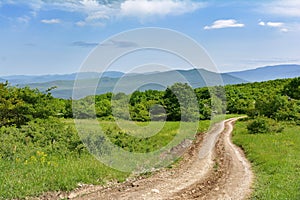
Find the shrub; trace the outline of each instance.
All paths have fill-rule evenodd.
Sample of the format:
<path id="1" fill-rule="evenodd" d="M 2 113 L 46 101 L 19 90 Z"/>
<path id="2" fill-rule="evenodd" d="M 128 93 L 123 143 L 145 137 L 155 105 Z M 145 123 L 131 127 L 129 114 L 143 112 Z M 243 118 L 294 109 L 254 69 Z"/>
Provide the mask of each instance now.
<path id="1" fill-rule="evenodd" d="M 284 127 L 279 124 L 274 120 L 269 118 L 261 117 L 257 117 L 248 124 L 247 129 L 250 134 L 266 133 L 268 132 L 279 133 L 283 131 L 284 129 Z"/>
<path id="2" fill-rule="evenodd" d="M 250 134 L 265 133 L 269 131 L 270 129 L 269 125 L 266 119 L 262 118 L 258 118 L 254 120 L 247 125 L 247 129 Z"/>

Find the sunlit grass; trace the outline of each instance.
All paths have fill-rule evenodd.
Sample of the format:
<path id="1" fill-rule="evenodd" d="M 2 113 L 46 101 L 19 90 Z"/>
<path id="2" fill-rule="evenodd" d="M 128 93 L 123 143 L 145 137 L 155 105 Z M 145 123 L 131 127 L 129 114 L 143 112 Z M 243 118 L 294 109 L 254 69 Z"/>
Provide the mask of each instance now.
<path id="1" fill-rule="evenodd" d="M 246 128 L 246 122 L 238 122 L 235 127 L 233 141 L 243 148 L 248 158 L 252 163 L 256 178 L 254 186 L 254 192 L 251 199 L 267 200 L 272 199 L 280 199 L 296 200 L 300 199 L 300 126 L 297 126 L 289 124 L 281 124 L 285 126 L 283 133 L 252 134 L 248 134 Z"/>
<path id="2" fill-rule="evenodd" d="M 58 151 L 52 155 L 48 155 L 43 152 L 43 149 L 39 149 L 35 154 L 32 154 L 33 150 L 27 153 L 23 152 L 22 156 L 28 159 L 16 159 L 12 161 L 4 160 L 0 160 L 0 199 L 5 199 L 24 198 L 30 196 L 37 196 L 48 191 L 70 191 L 77 187 L 78 183 L 93 184 L 101 185 L 113 180 L 123 181 L 131 174 L 118 171 L 114 169 L 107 167 L 86 151 L 80 155 L 70 152 L 70 155 L 60 156 Z M 104 131 L 111 130 L 111 140 L 120 132 L 130 133 L 133 138 L 139 134 L 144 135 L 146 138 L 140 138 L 142 142 L 134 143 L 126 143 L 127 136 L 121 140 L 125 146 L 124 150 L 128 151 L 145 152 L 156 150 L 164 146 L 176 136 L 181 123 L 179 122 L 153 122 L 153 129 L 149 128 L 149 122 L 133 122 L 139 127 L 138 131 L 130 126 L 126 127 L 126 121 L 122 121 L 124 126 L 120 128 L 115 122 L 91 120 L 79 120 L 84 126 L 89 127 L 85 130 L 97 129 L 101 126 Z M 211 120 L 203 120 L 195 124 L 187 122 L 183 122 L 185 130 L 181 134 L 186 134 L 189 139 L 193 139 L 196 132 L 204 133 L 211 124 Z M 70 119 L 62 121 L 67 125 L 73 125 L 74 121 Z M 189 125 L 197 129 L 194 133 L 188 129 Z M 233 116 L 225 116 L 228 118 Z M 160 127 L 158 131 L 157 127 Z M 146 140 L 142 139 L 149 138 Z M 219 120 L 223 118 L 222 116 Z"/>
<path id="3" fill-rule="evenodd" d="M 17 160 L 12 161 L 4 160 L 0 160 L 0 199 L 5 199 L 24 198 L 30 196 L 36 196 L 40 195 L 44 192 L 51 191 L 70 191 L 77 187 L 78 183 L 93 184 L 101 185 L 113 180 L 123 181 L 131 174 L 115 170 L 104 165 L 88 152 L 84 152 L 80 155 L 72 154 L 64 156 L 59 156 L 59 152 L 53 156 L 45 155 L 42 149 L 39 149 L 39 152 L 25 160 Z M 180 122 L 166 122 L 161 130 L 156 134 L 152 136 L 147 141 L 136 143 L 127 143 L 124 139 L 125 150 L 129 151 L 131 150 L 141 152 L 151 151 L 162 147 L 168 143 L 178 132 Z M 111 135 L 117 135 L 120 131 L 127 132 L 131 130 L 121 130 L 114 122 L 100 121 L 103 130 L 111 130 Z M 100 126 L 98 122 L 93 120 L 80 120 L 81 123 L 88 127 L 87 131 Z M 206 131 L 210 125 L 210 121 L 200 121 L 196 131 L 202 132 Z M 148 131 L 146 128 L 148 124 L 144 122 L 138 122 L 142 130 L 141 133 Z M 73 125 L 74 121 L 70 119 L 68 120 L 63 120 L 65 124 Z M 189 135 L 193 140 L 193 134 L 187 128 L 184 133 Z M 155 126 L 161 126 L 162 122 L 153 122 Z M 135 148 L 130 149 L 130 145 Z M 137 131 L 133 134 L 139 134 Z"/>
<path id="4" fill-rule="evenodd" d="M 38 161 L 26 163 L 24 162 L 18 162 L 0 161 L 0 166 L 1 170 L 0 177 L 0 198 L 8 199 L 15 198 L 24 198 L 28 196 L 35 196 L 47 191 L 68 191 L 76 188 L 78 183 L 103 184 L 112 180 L 124 181 L 129 174 L 118 171 L 105 166 L 88 153 L 80 157 L 50 158 L 49 157 L 45 163 Z"/>

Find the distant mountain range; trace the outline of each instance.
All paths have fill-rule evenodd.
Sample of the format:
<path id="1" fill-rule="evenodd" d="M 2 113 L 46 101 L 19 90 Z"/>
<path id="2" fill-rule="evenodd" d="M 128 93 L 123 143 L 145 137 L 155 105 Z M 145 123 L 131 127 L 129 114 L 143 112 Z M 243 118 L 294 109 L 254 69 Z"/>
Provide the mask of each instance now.
<path id="1" fill-rule="evenodd" d="M 20 75 L 4 76 L 0 77 L 0 82 L 2 77 L 3 80 L 7 80 L 13 85 L 22 84 L 20 85 L 26 84 L 39 83 L 43 83 L 55 81 L 59 80 L 62 81 L 66 81 L 71 80 L 71 81 L 75 80 L 78 74 L 76 73 L 71 73 L 73 74 L 53 75 L 31 75 L 33 76 L 27 75 Z M 104 72 L 103 74 L 94 72 L 82 72 L 79 77 L 82 79 L 88 79 L 97 78 L 101 76 L 113 78 L 119 78 L 121 77 L 125 74 L 121 72 L 111 71 L 107 71 L 109 72 Z"/>
<path id="2" fill-rule="evenodd" d="M 77 77 L 79 89 L 83 93 L 75 98 L 83 97 L 87 95 L 100 94 L 113 91 L 114 92 L 119 92 L 130 93 L 137 89 L 142 90 L 152 89 L 159 90 L 164 90 L 166 86 L 170 86 L 177 82 L 187 82 L 194 88 L 209 86 L 220 85 L 220 76 L 225 84 L 235 84 L 258 81 L 256 82 L 285 78 L 291 78 L 300 76 L 300 65 L 279 65 L 275 66 L 271 66 L 263 67 L 251 70 L 218 74 L 218 73 L 208 71 L 203 69 L 181 70 L 177 70 L 162 72 L 157 72 L 141 74 L 125 74 L 121 72 L 112 71 L 101 73 L 90 72 L 61 75 L 24 76 L 6 76 L 0 77 L 0 81 L 8 80 L 11 85 L 17 85 L 20 87 L 28 86 L 32 88 L 37 88 L 41 91 L 45 91 L 51 87 L 56 86 L 57 88 L 52 91 L 53 96 L 61 98 L 71 98 L 73 93 L 74 81 Z M 98 86 L 95 92 L 91 86 L 96 84 Z M 99 83 L 98 82 L 99 76 L 101 79 Z"/>
<path id="3" fill-rule="evenodd" d="M 278 79 L 289 78 L 299 77 L 300 75 L 300 65 L 276 65 L 274 66 L 269 66 L 248 70 L 236 72 L 226 73 L 228 74 L 241 79 L 251 82 L 258 82 L 272 80 Z"/>

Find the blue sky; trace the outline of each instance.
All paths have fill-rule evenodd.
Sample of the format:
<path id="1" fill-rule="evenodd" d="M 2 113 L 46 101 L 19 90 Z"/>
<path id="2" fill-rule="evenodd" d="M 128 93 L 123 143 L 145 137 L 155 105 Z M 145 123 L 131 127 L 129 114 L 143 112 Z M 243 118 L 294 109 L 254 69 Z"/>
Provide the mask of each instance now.
<path id="1" fill-rule="evenodd" d="M 78 71 L 82 63 L 97 44 L 114 35 L 131 29 L 147 27 L 158 27 L 176 30 L 194 39 L 205 48 L 221 72 L 234 71 L 255 68 L 260 66 L 290 63 L 300 64 L 300 1 L 294 0 L 254 1 L 231 1 L 161 0 L 70 0 L 0 0 L 0 76 L 18 74 L 59 74 L 70 73 Z M 118 70 L 124 71 L 123 67 L 131 64 L 128 58 L 124 66 L 120 65 Z M 179 60 L 176 67 L 180 68 Z"/>

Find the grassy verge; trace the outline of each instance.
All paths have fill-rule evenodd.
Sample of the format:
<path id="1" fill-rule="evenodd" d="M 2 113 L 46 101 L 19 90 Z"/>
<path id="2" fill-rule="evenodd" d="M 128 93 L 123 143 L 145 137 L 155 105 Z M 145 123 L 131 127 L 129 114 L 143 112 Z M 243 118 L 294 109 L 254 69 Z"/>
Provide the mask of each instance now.
<path id="1" fill-rule="evenodd" d="M 253 168 L 256 178 L 254 186 L 254 192 L 251 199 L 267 200 L 272 199 L 280 199 L 296 200 L 300 199 L 300 126 L 296 126 L 289 124 L 282 124 L 285 128 L 282 133 L 252 134 L 248 134 L 246 127 L 248 122 L 236 122 L 233 139 L 234 143 L 242 147 L 246 153 L 247 157 L 252 163 Z"/>
<path id="2" fill-rule="evenodd" d="M 73 157 L 69 156 L 64 158 L 49 158 L 37 157 L 25 163 L 16 161 L 13 162 L 9 161 L 0 161 L 0 166 L 1 170 L 0 177 L 0 199 L 23 198 L 27 196 L 35 196 L 47 191 L 68 191 L 76 188 L 78 183 L 104 184 L 108 181 L 114 180 L 123 181 L 128 175 L 128 174 L 117 171 L 107 167 L 102 164 L 90 155 L 88 154 L 79 157 Z"/>

